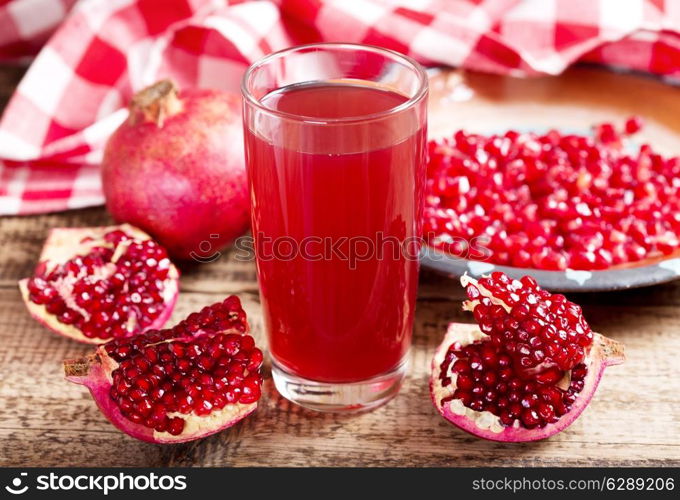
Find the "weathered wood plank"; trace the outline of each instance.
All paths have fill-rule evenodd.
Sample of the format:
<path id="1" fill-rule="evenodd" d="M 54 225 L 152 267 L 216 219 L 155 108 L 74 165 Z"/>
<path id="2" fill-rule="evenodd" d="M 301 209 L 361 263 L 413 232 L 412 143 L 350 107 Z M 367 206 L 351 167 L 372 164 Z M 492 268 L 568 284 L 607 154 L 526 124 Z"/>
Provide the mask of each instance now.
<path id="1" fill-rule="evenodd" d="M 86 352 L 88 348 L 54 336 L 32 321 L 18 304 L 16 291 L 3 288 L 0 292 L 0 346 L 0 398 L 4 414 L 0 426 L 0 460 L 6 465 L 45 465 L 95 463 L 101 465 L 342 465 L 481 465 L 491 462 L 498 465 L 590 465 L 600 463 L 629 465 L 680 464 L 680 422 L 677 418 L 677 394 L 668 383 L 680 376 L 677 360 L 680 353 L 680 319 L 674 307 L 641 307 L 628 313 L 609 306 L 593 306 L 590 315 L 598 329 L 611 332 L 628 346 L 629 360 L 625 366 L 611 368 L 594 403 L 572 429 L 544 443 L 513 446 L 479 441 L 450 426 L 437 415 L 430 402 L 427 381 L 430 359 L 447 321 L 467 319 L 453 302 L 419 300 L 410 375 L 399 397 L 378 410 L 356 416 L 316 414 L 291 405 L 277 394 L 268 378 L 259 412 L 235 428 L 200 442 L 163 449 L 135 441 L 117 432 L 100 414 L 83 388 L 64 382 L 61 372 L 61 360 Z M 186 293 L 181 296 L 175 316 L 179 318 L 191 310 L 221 298 L 221 294 Z M 241 294 L 258 341 L 263 339 L 257 297 L 252 294 Z M 115 452 L 123 443 L 127 450 L 125 454 Z M 63 449 L 67 442 L 70 454 Z"/>

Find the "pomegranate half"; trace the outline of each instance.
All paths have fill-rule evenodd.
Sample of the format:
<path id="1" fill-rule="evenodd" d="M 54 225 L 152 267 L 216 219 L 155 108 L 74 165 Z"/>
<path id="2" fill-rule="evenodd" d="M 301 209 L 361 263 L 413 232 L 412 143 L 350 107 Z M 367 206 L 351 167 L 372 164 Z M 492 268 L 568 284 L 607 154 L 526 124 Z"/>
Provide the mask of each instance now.
<path id="1" fill-rule="evenodd" d="M 85 358 L 65 361 L 64 366 L 67 380 L 87 387 L 99 408 L 109 421 L 126 434 L 144 441 L 156 443 L 176 443 L 189 441 L 208 436 L 233 425 L 254 411 L 261 394 L 262 377 L 259 372 L 264 356 L 248 333 L 246 315 L 237 296 L 230 296 L 222 302 L 206 307 L 169 329 L 149 331 L 133 338 L 114 340 L 97 348 L 95 352 Z"/>
<path id="2" fill-rule="evenodd" d="M 477 325 L 452 323 L 433 358 L 430 386 L 433 403 L 442 416 L 465 431 L 485 439 L 507 442 L 533 441 L 549 437 L 566 428 L 579 416 L 589 403 L 607 366 L 622 363 L 624 358 L 622 345 L 591 330 L 584 318 L 580 307 L 559 294 L 553 294 L 540 288 L 529 275 L 515 281 L 499 271 L 478 280 L 465 276 L 460 279 L 469 299 L 463 303 L 463 309 L 473 312 Z"/>
<path id="3" fill-rule="evenodd" d="M 148 329 L 162 327 L 172 313 L 178 294 L 179 272 L 169 259 L 166 251 L 148 235 L 135 227 L 125 224 L 118 226 L 82 228 L 56 228 L 51 230 L 45 243 L 33 276 L 19 281 L 21 294 L 31 316 L 55 332 L 78 341 L 89 343 L 102 343 L 114 338 L 126 337 L 140 333 Z"/>
<path id="4" fill-rule="evenodd" d="M 244 155 L 240 96 L 218 90 L 198 89 L 178 90 L 174 83 L 165 79 L 141 91 L 132 98 L 129 117 L 109 138 L 102 163 L 102 183 L 108 210 L 117 221 L 130 223 L 148 232 L 176 259 L 205 261 L 215 257 L 220 250 L 246 231 L 249 226 L 249 208 Z"/>

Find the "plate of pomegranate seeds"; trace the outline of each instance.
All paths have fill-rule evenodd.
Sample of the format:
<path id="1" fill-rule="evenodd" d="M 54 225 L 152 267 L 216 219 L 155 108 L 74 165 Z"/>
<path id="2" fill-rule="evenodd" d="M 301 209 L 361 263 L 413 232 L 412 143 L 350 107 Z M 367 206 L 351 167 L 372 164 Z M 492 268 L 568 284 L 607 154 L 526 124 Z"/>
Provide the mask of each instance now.
<path id="1" fill-rule="evenodd" d="M 524 80 L 445 71 L 432 77 L 433 98 L 423 228 L 426 243 L 421 257 L 423 266 L 455 276 L 469 275 L 477 277 L 499 270 L 516 279 L 531 272 L 541 285 L 552 290 L 573 291 L 611 290 L 652 285 L 680 278 L 680 140 L 678 119 L 663 109 L 666 97 L 677 97 L 678 90 L 654 80 L 581 68 L 561 77 Z M 647 93 L 631 94 L 641 83 L 645 90 L 661 89 L 668 92 L 650 106 Z M 611 94 L 601 99 L 603 87 L 612 89 Z M 450 124 L 451 115 L 460 117 L 458 124 Z M 499 111 L 496 116 L 487 113 L 491 108 Z"/>

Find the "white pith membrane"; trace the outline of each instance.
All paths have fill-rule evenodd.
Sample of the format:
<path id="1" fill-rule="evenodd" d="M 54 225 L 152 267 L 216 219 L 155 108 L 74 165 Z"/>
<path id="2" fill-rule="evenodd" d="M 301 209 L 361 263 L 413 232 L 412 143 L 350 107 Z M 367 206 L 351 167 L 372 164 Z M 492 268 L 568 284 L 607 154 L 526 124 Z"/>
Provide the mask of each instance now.
<path id="1" fill-rule="evenodd" d="M 88 387 L 95 401 L 104 414 L 116 427 L 135 438 L 150 442 L 161 443 L 180 443 L 208 436 L 233 425 L 253 412 L 257 407 L 257 402 L 247 404 L 239 403 L 229 403 L 221 409 L 212 410 L 208 415 L 198 415 L 193 411 L 189 413 L 173 412 L 166 413 L 168 418 L 179 417 L 184 420 L 184 428 L 178 436 L 165 431 L 160 432 L 144 425 L 135 423 L 125 417 L 109 394 L 113 381 L 112 373 L 119 367 L 119 363 L 110 357 L 103 346 L 97 347 L 95 354 L 85 359 L 65 362 L 67 380 Z M 215 332 L 204 332 L 200 331 L 191 336 L 167 339 L 155 343 L 145 344 L 145 346 L 176 342 L 191 342 L 205 335 L 215 334 Z M 223 334 L 235 333 L 241 335 L 245 335 L 235 329 L 217 332 Z M 69 373 L 74 370 L 82 372 L 78 374 Z"/>
<path id="2" fill-rule="evenodd" d="M 476 342 L 488 340 L 489 336 L 481 331 L 477 324 L 451 323 L 448 327 L 445 337 L 437 349 L 432 362 L 432 371 L 430 383 L 433 402 L 442 415 L 448 419 L 447 412 L 468 420 L 473 426 L 457 425 L 471 433 L 493 440 L 495 435 L 500 441 L 502 436 L 514 431 L 527 434 L 533 432 L 537 436 L 530 439 L 541 439 L 547 437 L 570 425 L 586 406 L 581 399 L 581 394 L 593 393 L 606 366 L 623 363 L 624 358 L 622 345 L 595 332 L 592 345 L 588 348 L 581 363 L 585 365 L 588 371 L 584 380 L 585 384 L 576 401 L 566 414 L 562 415 L 556 423 L 548 423 L 544 428 L 527 429 L 522 426 L 518 417 L 510 427 L 502 423 L 499 417 L 488 411 L 477 411 L 464 405 L 461 399 L 452 399 L 442 404 L 443 399 L 453 395 L 457 387 L 457 374 L 452 370 L 456 357 L 448 364 L 445 376 L 451 380 L 447 386 L 442 385 L 441 367 L 451 346 L 457 343 L 462 348 Z M 501 305 L 508 313 L 511 309 L 503 300 L 496 297 L 475 279 L 465 275 L 460 278 L 464 288 L 471 284 L 477 287 L 481 295 L 480 299 L 463 301 L 463 310 L 472 312 L 483 297 L 489 298 L 493 304 Z M 564 378 L 553 385 L 565 391 L 570 385 L 570 370 L 565 373 Z M 524 441 L 529 439 L 523 436 L 518 439 L 506 439 L 510 441 Z"/>
<path id="3" fill-rule="evenodd" d="M 105 234 L 118 230 L 122 231 L 132 239 L 120 242 L 110 262 L 98 269 L 96 274 L 89 277 L 98 280 L 110 278 L 116 271 L 115 264 L 132 243 L 150 240 L 151 236 L 128 223 L 117 226 L 78 228 L 55 228 L 50 231 L 40 255 L 39 262 L 45 265 L 45 275 L 77 256 L 84 256 L 90 253 L 94 247 L 113 248 L 117 245 L 104 239 Z M 29 278 L 19 280 L 19 287 L 24 302 L 31 316 L 52 330 L 79 341 L 89 343 L 106 343 L 111 338 L 87 337 L 76 326 L 60 322 L 57 316 L 48 312 L 45 305 L 35 303 L 30 300 L 28 286 Z M 179 272 L 174 265 L 170 264 L 167 278 L 163 282 L 164 286 L 161 292 L 165 309 L 146 329 L 161 327 L 171 314 L 179 290 L 178 285 Z M 86 320 L 90 320 L 90 314 L 76 304 L 72 294 L 73 287 L 76 281 L 87 274 L 84 268 L 77 276 L 69 275 L 50 283 L 57 291 L 68 307 L 80 313 Z M 135 315 L 131 313 L 127 324 L 129 331 L 138 323 Z"/>

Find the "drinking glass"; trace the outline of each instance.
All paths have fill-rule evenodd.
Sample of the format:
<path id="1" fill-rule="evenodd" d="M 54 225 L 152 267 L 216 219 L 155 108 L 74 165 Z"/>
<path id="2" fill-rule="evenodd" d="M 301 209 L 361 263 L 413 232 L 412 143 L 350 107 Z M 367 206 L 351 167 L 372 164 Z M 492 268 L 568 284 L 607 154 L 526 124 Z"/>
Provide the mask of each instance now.
<path id="1" fill-rule="evenodd" d="M 425 174 L 427 75 L 417 62 L 397 52 L 370 46 L 340 43 L 324 43 L 294 47 L 270 55 L 250 66 L 243 80 L 245 146 L 260 297 L 271 356 L 273 378 L 278 391 L 291 401 L 315 410 L 338 411 L 360 410 L 377 406 L 397 394 L 405 374 L 411 340 L 418 275 L 418 256 Z"/>

